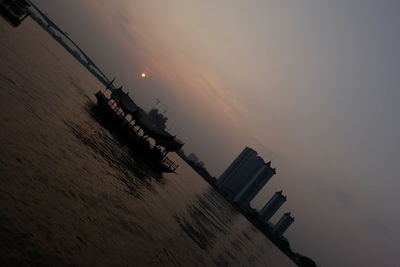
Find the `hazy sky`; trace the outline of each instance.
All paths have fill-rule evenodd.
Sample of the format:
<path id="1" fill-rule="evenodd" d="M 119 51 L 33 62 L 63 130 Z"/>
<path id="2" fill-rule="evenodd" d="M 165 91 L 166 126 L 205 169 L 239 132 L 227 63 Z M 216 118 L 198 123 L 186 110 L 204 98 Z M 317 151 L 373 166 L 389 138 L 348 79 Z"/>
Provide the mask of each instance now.
<path id="1" fill-rule="evenodd" d="M 400 1 L 338 0 L 333 1 L 315 0 L 270 1 L 266 0 L 209 0 L 150 0 L 144 1 L 122 0 L 35 0 L 37 4 L 75 39 L 111 77 L 117 76 L 120 84 L 124 84 L 141 105 L 149 109 L 158 97 L 164 104 L 172 131 L 186 142 L 185 151 L 196 152 L 214 175 L 218 176 L 246 145 L 254 147 L 278 172 L 253 203 L 258 209 L 278 190 L 282 189 L 289 198 L 276 217 L 287 211 L 292 211 L 296 221 L 287 233 L 294 249 L 314 259 L 322 266 L 398 266 L 400 211 L 399 176 L 400 140 L 399 106 L 400 94 Z M 149 72 L 149 78 L 140 80 L 137 75 L 141 71 Z"/>

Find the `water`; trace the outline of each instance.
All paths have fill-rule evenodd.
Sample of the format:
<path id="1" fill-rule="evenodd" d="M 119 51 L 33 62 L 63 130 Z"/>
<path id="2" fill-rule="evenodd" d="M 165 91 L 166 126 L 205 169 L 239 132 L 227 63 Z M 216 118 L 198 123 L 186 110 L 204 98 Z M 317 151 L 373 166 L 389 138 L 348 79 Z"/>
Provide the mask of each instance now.
<path id="1" fill-rule="evenodd" d="M 149 169 L 139 156 L 128 150 L 106 129 L 93 111 L 94 92 L 103 86 L 31 20 L 27 19 L 19 28 L 14 28 L 0 19 L 0 246 L 0 266 L 28 265 L 49 266 L 268 266 L 296 266 L 291 261 L 239 214 L 235 211 L 189 167 L 175 155 L 170 156 L 179 164 L 178 175 L 170 174 L 160 176 Z"/>

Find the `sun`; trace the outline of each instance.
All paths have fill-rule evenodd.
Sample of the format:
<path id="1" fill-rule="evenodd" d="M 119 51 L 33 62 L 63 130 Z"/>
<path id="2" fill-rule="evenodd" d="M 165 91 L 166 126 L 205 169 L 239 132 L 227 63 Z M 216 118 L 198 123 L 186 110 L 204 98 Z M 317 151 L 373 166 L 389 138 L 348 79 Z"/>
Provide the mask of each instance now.
<path id="1" fill-rule="evenodd" d="M 146 78 L 147 76 L 147 74 L 143 72 L 138 75 L 142 78 Z"/>

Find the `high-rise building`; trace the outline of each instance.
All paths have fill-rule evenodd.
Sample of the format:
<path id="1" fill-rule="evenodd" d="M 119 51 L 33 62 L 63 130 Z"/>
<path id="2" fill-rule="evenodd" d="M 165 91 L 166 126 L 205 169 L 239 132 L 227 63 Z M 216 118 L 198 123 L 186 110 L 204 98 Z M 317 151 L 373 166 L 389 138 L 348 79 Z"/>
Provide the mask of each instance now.
<path id="1" fill-rule="evenodd" d="M 260 217 L 261 220 L 266 223 L 271 219 L 276 212 L 282 205 L 286 200 L 286 196 L 283 195 L 281 190 L 280 192 L 276 192 L 272 198 L 270 199 L 259 213 Z"/>
<path id="2" fill-rule="evenodd" d="M 246 147 L 242 152 L 221 176 L 218 181 L 217 186 L 220 190 L 226 194 L 229 199 L 233 199 L 246 185 L 256 173 L 264 164 L 264 162 L 261 158 L 257 156 L 257 152 L 250 148 Z"/>
<path id="3" fill-rule="evenodd" d="M 247 185 L 256 174 L 265 164 L 261 157 L 256 156 L 255 158 L 251 158 L 243 162 L 238 169 L 234 172 L 232 176 L 227 179 L 222 186 L 221 190 L 226 193 L 229 198 L 233 200 L 238 193 Z"/>
<path id="4" fill-rule="evenodd" d="M 278 222 L 274 225 L 273 230 L 274 233 L 280 236 L 284 235 L 283 234 L 294 221 L 294 216 L 293 218 L 290 214 L 290 212 L 288 212 L 283 215 Z"/>
<path id="5" fill-rule="evenodd" d="M 230 165 L 223 173 L 219 178 L 217 182 L 217 187 L 221 189 L 225 181 L 232 177 L 232 176 L 240 167 L 246 161 L 256 157 L 257 156 L 257 152 L 252 149 L 248 147 L 246 147 L 240 154 Z"/>
<path id="6" fill-rule="evenodd" d="M 271 168 L 271 162 L 268 162 L 261 167 L 246 186 L 234 197 L 233 201 L 239 204 L 243 210 L 250 210 L 250 202 L 270 179 L 276 172 L 274 168 Z"/>

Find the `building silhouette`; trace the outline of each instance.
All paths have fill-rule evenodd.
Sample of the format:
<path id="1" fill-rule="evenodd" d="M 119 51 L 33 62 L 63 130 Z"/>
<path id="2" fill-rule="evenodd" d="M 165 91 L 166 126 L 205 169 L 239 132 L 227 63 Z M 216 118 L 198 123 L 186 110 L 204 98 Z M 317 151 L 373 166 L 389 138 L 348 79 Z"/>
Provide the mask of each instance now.
<path id="1" fill-rule="evenodd" d="M 273 197 L 269 200 L 259 213 L 260 218 L 263 222 L 267 223 L 273 216 L 286 200 L 286 196 L 282 195 L 282 190 L 280 191 L 275 193 Z"/>
<path id="2" fill-rule="evenodd" d="M 247 211 L 250 210 L 250 203 L 252 200 L 264 186 L 271 178 L 277 172 L 271 166 L 271 162 L 268 162 L 261 167 L 246 186 L 236 195 L 233 201 L 239 205 L 242 209 Z"/>
<path id="3" fill-rule="evenodd" d="M 290 214 L 290 212 L 288 212 L 283 215 L 278 222 L 274 225 L 273 230 L 274 233 L 280 236 L 284 235 L 283 234 L 289 227 L 294 221 L 294 216 L 293 218 Z"/>
<path id="4" fill-rule="evenodd" d="M 224 193 L 227 198 L 237 203 L 242 209 L 247 210 L 250 208 L 249 203 L 276 172 L 270 165 L 270 162 L 266 164 L 262 158 L 258 156 L 256 151 L 248 147 L 246 147 L 224 172 L 217 181 L 216 185 L 219 190 Z"/>
<path id="5" fill-rule="evenodd" d="M 257 156 L 257 152 L 252 149 L 248 147 L 246 147 L 239 155 L 230 165 L 223 173 L 219 178 L 216 184 L 218 188 L 222 190 L 223 187 L 226 182 L 232 179 L 242 166 L 246 164 L 246 162 L 250 161 L 256 157 Z"/>

